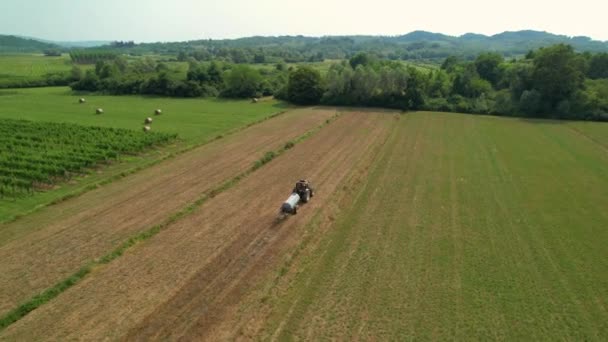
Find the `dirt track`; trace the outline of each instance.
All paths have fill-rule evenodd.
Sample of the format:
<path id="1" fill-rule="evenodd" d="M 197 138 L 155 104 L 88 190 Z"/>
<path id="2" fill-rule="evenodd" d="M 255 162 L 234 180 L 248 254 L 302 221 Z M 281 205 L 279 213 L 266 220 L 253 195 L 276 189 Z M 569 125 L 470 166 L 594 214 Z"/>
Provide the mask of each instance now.
<path id="1" fill-rule="evenodd" d="M 275 150 L 288 141 L 319 125 L 334 114 L 336 110 L 316 109 L 302 109 L 293 111 L 251 127 L 245 130 L 194 150 L 84 195 L 44 209 L 15 222 L 0 227 L 0 315 L 71 274 L 89 261 L 108 252 L 129 237 L 160 222 L 198 198 L 206 191 L 244 171 L 267 151 Z"/>
<path id="2" fill-rule="evenodd" d="M 294 246 L 306 225 L 317 211 L 324 206 L 345 177 L 357 166 L 360 158 L 370 153 L 375 145 L 385 142 L 393 115 L 348 113 L 315 135 L 253 174 L 233 188 L 219 195 L 188 216 L 109 265 L 97 270 L 82 282 L 5 330 L 0 337 L 11 339 L 51 339 L 55 340 L 78 339 L 89 340 L 130 338 L 149 339 L 194 339 L 218 337 L 207 335 L 230 307 L 234 306 L 242 295 L 260 275 L 276 266 L 284 251 Z M 279 223 L 275 220 L 278 206 L 293 184 L 294 179 L 308 176 L 317 187 L 317 193 L 313 201 L 302 208 L 299 214 Z"/>

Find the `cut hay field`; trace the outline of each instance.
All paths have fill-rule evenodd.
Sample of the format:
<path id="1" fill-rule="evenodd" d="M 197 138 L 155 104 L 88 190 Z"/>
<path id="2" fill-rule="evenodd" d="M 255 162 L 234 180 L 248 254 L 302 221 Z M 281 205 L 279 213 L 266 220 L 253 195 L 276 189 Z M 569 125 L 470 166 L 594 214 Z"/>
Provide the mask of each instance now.
<path id="1" fill-rule="evenodd" d="M 608 191 L 608 152 L 605 146 L 608 124 L 514 119 L 471 115 L 420 112 L 403 114 L 368 110 L 302 109 L 291 111 L 93 191 L 0 226 L 0 274 L 5 274 L 0 283 L 0 325 L 5 323 L 3 314 L 46 289 L 58 289 L 44 304 L 0 328 L 0 340 L 467 340 L 604 340 L 608 339 L 608 212 L 604 209 Z M 309 178 L 316 187 L 314 198 L 293 216 L 278 221 L 277 210 L 298 178 Z M 255 168 L 255 160 L 271 149 L 281 151 L 272 161 Z M 285 141 L 298 141 L 293 148 L 284 148 Z"/>
<path id="2" fill-rule="evenodd" d="M 178 140 L 167 147 L 148 151 L 142 155 L 122 156 L 121 162 L 99 170 L 76 182 L 63 183 L 49 191 L 36 193 L 32 196 L 8 200 L 0 199 L 0 222 L 5 221 L 28 212 L 35 208 L 93 187 L 112 178 L 146 166 L 172 154 L 227 134 L 232 131 L 265 119 L 286 109 L 283 103 L 271 100 L 265 100 L 255 104 L 245 101 L 206 99 L 184 99 L 132 96 L 76 95 L 66 87 L 51 87 L 28 89 L 0 89 L 0 119 L 18 119 L 43 122 L 70 123 L 87 126 L 103 127 L 127 129 L 142 133 L 144 119 L 150 116 L 153 120 L 151 126 L 153 132 L 177 134 Z M 153 115 L 154 109 L 162 109 L 162 115 L 157 116 Z M 102 108 L 105 112 L 99 116 L 95 114 L 96 108 Z M 79 97 L 86 97 L 86 104 L 78 103 Z"/>

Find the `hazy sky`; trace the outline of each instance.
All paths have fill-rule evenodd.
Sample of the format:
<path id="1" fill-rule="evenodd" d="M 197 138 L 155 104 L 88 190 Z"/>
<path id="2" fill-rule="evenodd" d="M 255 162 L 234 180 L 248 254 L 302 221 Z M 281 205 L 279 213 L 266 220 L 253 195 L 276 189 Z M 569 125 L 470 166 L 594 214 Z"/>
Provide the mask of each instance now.
<path id="1" fill-rule="evenodd" d="M 608 40 L 608 0 L 585 0 L 571 1 L 547 0 L 459 0 L 449 1 L 427 0 L 373 0 L 369 1 L 337 0 L 220 0 L 216 1 L 202 0 L 0 0 L 0 33 L 30 36 L 54 40 L 124 40 L 147 41 L 177 41 L 206 38 L 231 38 L 255 35 L 310 35 L 315 36 L 356 34 L 395 35 L 417 30 L 424 30 L 456 35 L 468 32 L 493 34 L 508 30 L 532 29 L 573 36 L 584 35 L 601 40 Z"/>

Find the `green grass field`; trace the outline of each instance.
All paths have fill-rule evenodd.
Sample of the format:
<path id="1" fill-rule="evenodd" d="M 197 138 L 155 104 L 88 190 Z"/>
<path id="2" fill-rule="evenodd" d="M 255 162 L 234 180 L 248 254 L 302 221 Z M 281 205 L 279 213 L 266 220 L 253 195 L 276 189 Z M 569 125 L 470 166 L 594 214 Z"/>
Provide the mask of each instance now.
<path id="1" fill-rule="evenodd" d="M 309 340 L 335 339 L 348 340 L 606 340 L 608 333 L 608 215 L 605 204 L 608 197 L 608 124 L 598 123 L 535 121 L 455 114 L 413 113 L 402 117 L 370 171 L 366 183 L 360 184 L 352 201 L 336 218 L 327 235 L 289 267 L 294 278 L 279 286 L 269 302 L 274 309 L 265 331 L 267 337 Z"/>
<path id="2" fill-rule="evenodd" d="M 284 103 L 272 100 L 264 100 L 254 105 L 247 100 L 198 99 L 161 98 L 157 97 L 127 96 L 75 95 L 68 87 L 51 87 L 49 88 L 17 89 L 0 90 L 0 118 L 21 119 L 39 122 L 52 122 L 71 123 L 89 126 L 124 128 L 141 132 L 146 117 L 152 117 L 151 131 L 178 134 L 178 141 L 165 148 L 151 150 L 142 155 L 121 157 L 121 163 L 111 165 L 98 172 L 90 174 L 76 182 L 66 183 L 52 190 L 13 200 L 0 199 L 0 222 L 6 221 L 64 197 L 78 193 L 118 176 L 149 165 L 169 155 L 216 138 L 231 131 L 266 118 L 287 108 Z M 104 113 L 100 115 L 95 114 L 95 108 L 104 108 Z M 153 112 L 157 108 L 163 111 L 163 115 L 155 116 Z M 78 103 L 79 97 L 86 97 L 86 104 Z"/>
<path id="3" fill-rule="evenodd" d="M 48 74 L 69 72 L 72 68 L 72 64 L 68 55 L 64 55 L 60 57 L 48 57 L 38 54 L 20 54 L 8 55 L 0 54 L 0 87 L 4 84 L 12 84 L 16 82 L 25 81 L 37 80 L 41 79 Z"/>
<path id="4" fill-rule="evenodd" d="M 0 118 L 23 119 L 37 121 L 66 122 L 92 126 L 123 128 L 141 131 L 145 118 L 153 117 L 152 130 L 162 132 L 177 133 L 179 138 L 188 143 L 197 143 L 227 132 L 232 129 L 261 119 L 273 113 L 279 112 L 285 109 L 285 104 L 272 100 L 266 100 L 253 104 L 248 100 L 196 99 L 162 98 L 157 97 L 131 96 L 75 95 L 68 87 L 51 87 L 51 88 L 17 89 L 0 90 Z M 95 114 L 96 108 L 102 108 L 105 112 L 99 116 Z M 154 115 L 154 109 L 162 109 L 163 114 L 159 116 Z M 87 98 L 85 104 L 78 104 L 79 97 Z"/>

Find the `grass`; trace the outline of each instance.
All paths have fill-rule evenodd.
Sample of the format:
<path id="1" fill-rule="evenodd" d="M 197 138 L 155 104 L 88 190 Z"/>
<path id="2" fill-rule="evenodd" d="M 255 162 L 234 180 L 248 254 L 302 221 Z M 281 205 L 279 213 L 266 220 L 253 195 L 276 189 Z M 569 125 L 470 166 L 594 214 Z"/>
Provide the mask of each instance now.
<path id="1" fill-rule="evenodd" d="M 131 129 L 141 131 L 144 118 L 153 117 L 152 128 L 154 132 L 177 134 L 179 141 L 165 148 L 151 150 L 142 155 L 121 157 L 121 162 L 92 173 L 72 184 L 65 183 L 55 189 L 15 200 L 0 200 L 0 222 L 11 220 L 44 206 L 79 194 L 106 183 L 110 180 L 117 179 L 188 149 L 223 136 L 238 129 L 266 119 L 287 109 L 283 103 L 271 100 L 252 104 L 248 101 L 209 99 L 183 99 L 135 96 L 115 96 L 85 95 L 86 104 L 79 104 L 78 100 L 82 95 L 75 95 L 66 87 L 0 90 L 0 118 L 24 119 L 41 122 L 52 122 L 73 123 L 82 125 Z M 164 113 L 159 116 L 153 116 L 153 110 L 160 107 Z M 104 108 L 104 114 L 96 115 L 94 110 L 98 107 Z"/>
<path id="2" fill-rule="evenodd" d="M 141 130 L 146 117 L 153 117 L 152 129 L 159 132 L 176 133 L 182 139 L 191 143 L 208 139 L 234 128 L 260 119 L 285 108 L 285 104 L 272 100 L 264 101 L 254 104 L 247 100 L 197 99 L 162 98 L 158 97 L 132 96 L 76 95 L 67 87 L 0 90 L 0 117 L 7 118 L 54 122 L 66 122 L 92 126 L 123 128 Z M 162 109 L 163 114 L 155 117 L 153 111 L 158 108 Z M 95 108 L 103 108 L 104 114 L 95 115 Z M 85 104 L 78 104 L 79 97 L 87 98 Z"/>
<path id="3" fill-rule="evenodd" d="M 196 209 L 203 205 L 206 201 L 235 186 L 242 180 L 266 164 L 287 151 L 289 149 L 284 147 L 274 151 L 268 152 L 248 169 L 233 178 L 228 180 L 207 192 L 204 193 L 196 200 L 158 224 L 153 226 L 148 229 L 133 236 L 108 253 L 94 260 L 81 268 L 70 276 L 23 303 L 2 316 L 0 316 L 0 331 L 21 319 L 34 310 L 48 302 L 59 295 L 63 292 L 81 281 L 98 266 L 108 264 L 121 256 L 132 247 L 149 239 L 166 229 L 172 224 L 184 217 L 190 214 Z M 292 142 L 292 147 L 301 142 L 307 139 L 327 125 L 334 121 L 340 114 L 338 113 L 317 127 L 304 133 Z"/>
<path id="4" fill-rule="evenodd" d="M 341 212 L 320 243 L 290 263 L 295 278 L 268 299 L 274 308 L 265 330 L 265 336 L 279 339 L 403 340 L 605 340 L 608 335 L 607 293 L 608 289 L 608 212 L 604 209 L 608 194 L 608 154 L 604 146 L 573 129 L 608 137 L 608 124 L 559 123 L 452 114 L 414 113 L 403 116 L 369 172 L 367 180 L 353 196 L 353 204 Z"/>
<path id="5" fill-rule="evenodd" d="M 47 57 L 40 54 L 0 54 L 0 88 L 4 88 L 14 84 L 19 84 L 28 81 L 35 81 L 44 79 L 44 75 L 55 74 L 70 73 L 72 66 L 71 59 L 67 54 L 56 57 Z M 84 68 L 90 68 L 93 66 L 88 66 Z"/>

